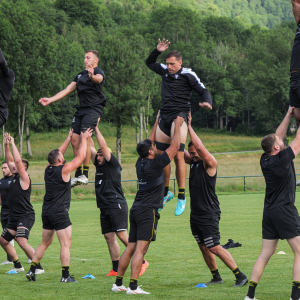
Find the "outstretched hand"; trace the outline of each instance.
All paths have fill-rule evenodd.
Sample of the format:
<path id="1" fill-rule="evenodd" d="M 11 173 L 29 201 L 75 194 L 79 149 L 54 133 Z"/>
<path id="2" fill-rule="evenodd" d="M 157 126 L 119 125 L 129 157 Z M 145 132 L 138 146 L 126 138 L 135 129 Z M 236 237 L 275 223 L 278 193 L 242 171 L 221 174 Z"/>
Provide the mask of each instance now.
<path id="1" fill-rule="evenodd" d="M 88 71 L 90 79 L 91 78 L 92 78 L 94 74 L 94 69 L 89 63 L 88 66 L 86 68 L 87 72 Z"/>
<path id="2" fill-rule="evenodd" d="M 208 102 L 205 102 L 201 103 L 200 101 L 199 105 L 201 108 L 213 110 L 212 109 L 211 103 L 210 105 Z"/>
<path id="3" fill-rule="evenodd" d="M 39 99 L 39 102 L 44 106 L 46 106 L 50 104 L 51 102 L 50 98 L 43 98 Z"/>
<path id="4" fill-rule="evenodd" d="M 161 52 L 163 52 L 167 50 L 169 46 L 170 42 L 169 43 L 167 39 L 166 41 L 164 37 L 162 41 L 159 39 L 159 44 L 157 46 L 157 50 Z"/>
<path id="5" fill-rule="evenodd" d="M 5 133 L 4 137 L 5 145 L 9 145 L 10 139 L 10 134 L 9 133 Z"/>
<path id="6" fill-rule="evenodd" d="M 69 132 L 68 137 L 71 141 L 72 140 L 73 128 L 71 128 Z"/>
<path id="7" fill-rule="evenodd" d="M 91 137 L 93 132 L 93 129 L 89 128 L 84 132 L 85 133 L 81 132 L 81 137 L 87 139 Z"/>

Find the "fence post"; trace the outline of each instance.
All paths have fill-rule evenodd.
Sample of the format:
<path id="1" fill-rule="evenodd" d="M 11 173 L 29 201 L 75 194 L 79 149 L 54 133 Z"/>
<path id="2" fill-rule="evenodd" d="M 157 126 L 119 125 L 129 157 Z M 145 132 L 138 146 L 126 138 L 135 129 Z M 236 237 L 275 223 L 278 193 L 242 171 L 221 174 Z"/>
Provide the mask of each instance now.
<path id="1" fill-rule="evenodd" d="M 244 176 L 244 193 L 246 193 L 246 176 Z"/>
<path id="2" fill-rule="evenodd" d="M 174 189 L 174 195 L 175 197 L 176 188 L 175 183 L 175 179 L 173 179 Z"/>

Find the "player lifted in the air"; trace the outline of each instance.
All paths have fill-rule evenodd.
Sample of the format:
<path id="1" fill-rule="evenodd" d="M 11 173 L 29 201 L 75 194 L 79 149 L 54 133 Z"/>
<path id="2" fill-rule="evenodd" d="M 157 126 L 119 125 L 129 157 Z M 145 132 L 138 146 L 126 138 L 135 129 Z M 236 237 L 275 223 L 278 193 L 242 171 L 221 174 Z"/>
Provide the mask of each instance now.
<path id="1" fill-rule="evenodd" d="M 174 159 L 176 166 L 176 176 L 179 189 L 175 215 L 180 215 L 184 212 L 186 202 L 185 195 L 186 173 L 186 167 L 184 159 L 184 150 L 186 141 L 187 133 L 188 114 L 191 109 L 190 98 L 193 90 L 197 92 L 201 97 L 203 102 L 198 104 L 203 108 L 212 109 L 212 102 L 210 94 L 198 77 L 195 72 L 188 68 L 182 67 L 182 57 L 180 53 L 176 51 L 172 51 L 166 55 L 166 64 L 157 63 L 157 59 L 160 54 L 168 49 L 170 42 L 160 39 L 156 49 L 152 51 L 146 61 L 147 66 L 153 71 L 162 77 L 161 93 L 162 101 L 162 105 L 160 111 L 160 115 L 159 124 L 156 131 L 155 137 L 156 147 L 160 154 L 164 152 L 171 144 L 171 140 L 174 135 L 174 120 L 179 116 L 184 118 L 185 122 L 181 127 L 181 135 L 180 148 Z M 168 191 L 171 168 L 170 164 L 164 168 L 165 177 L 165 182 L 164 205 L 173 198 L 173 194 Z"/>
<path id="2" fill-rule="evenodd" d="M 98 67 L 99 55 L 97 51 L 93 50 L 87 50 L 85 56 L 84 62 L 86 70 L 80 72 L 66 88 L 51 98 L 42 98 L 38 101 L 43 105 L 46 106 L 65 97 L 66 96 L 77 89 L 78 94 L 80 101 L 80 105 L 78 106 L 73 118 L 72 125 L 73 130 L 72 145 L 74 153 L 74 157 L 76 157 L 78 153 L 81 141 L 80 137 L 80 133 L 86 131 L 88 127 L 94 130 L 100 116 L 101 118 L 103 114 L 103 109 L 106 104 L 106 99 L 102 91 L 105 80 L 105 76 L 103 70 Z M 72 179 L 71 184 L 73 186 L 80 184 L 88 184 L 88 173 L 91 154 L 90 142 L 88 140 L 86 157 L 83 163 L 83 173 L 81 164 L 77 169 L 75 174 L 75 178 Z"/>

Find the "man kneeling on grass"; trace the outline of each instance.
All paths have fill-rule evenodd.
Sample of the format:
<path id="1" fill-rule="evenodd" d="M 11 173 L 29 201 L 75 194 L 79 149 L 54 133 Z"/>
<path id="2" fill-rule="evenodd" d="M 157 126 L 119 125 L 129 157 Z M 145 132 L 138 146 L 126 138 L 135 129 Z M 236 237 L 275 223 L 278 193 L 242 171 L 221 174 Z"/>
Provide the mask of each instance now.
<path id="1" fill-rule="evenodd" d="M 144 256 L 147 251 L 151 241 L 155 241 L 158 221 L 159 217 L 158 209 L 163 207 L 163 203 L 165 183 L 163 168 L 166 167 L 175 156 L 180 146 L 180 128 L 184 121 L 183 117 L 178 117 L 175 121 L 175 131 L 173 139 L 170 146 L 163 154 L 159 155 L 154 145 L 155 133 L 158 122 L 159 114 L 149 138 L 141 142 L 137 146 L 137 151 L 139 155 L 136 165 L 136 170 L 138 178 L 139 186 L 133 205 L 130 212 L 130 225 L 129 242 L 127 247 L 121 257 L 119 264 L 118 272 L 115 283 L 112 288 L 113 292 L 127 291 L 126 294 L 150 294 L 139 288 L 137 284 Z M 132 256 L 131 271 L 131 276 L 129 288 L 127 290 L 123 285 L 123 277 L 130 262 Z"/>

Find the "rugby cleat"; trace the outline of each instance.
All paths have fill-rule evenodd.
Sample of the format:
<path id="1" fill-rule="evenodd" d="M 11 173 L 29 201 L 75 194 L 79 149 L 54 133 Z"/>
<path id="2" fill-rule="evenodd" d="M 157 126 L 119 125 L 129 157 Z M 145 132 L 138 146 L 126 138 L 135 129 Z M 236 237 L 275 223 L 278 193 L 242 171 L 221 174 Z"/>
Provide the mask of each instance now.
<path id="1" fill-rule="evenodd" d="M 151 293 L 147 292 L 140 288 L 140 286 L 138 286 L 136 290 L 131 290 L 129 287 L 126 292 L 127 295 L 140 294 L 149 294 Z"/>
<path id="2" fill-rule="evenodd" d="M 254 297 L 255 298 L 249 298 L 247 295 L 244 300 L 258 300 Z M 292 298 L 290 299 L 292 300 Z"/>
<path id="3" fill-rule="evenodd" d="M 10 271 L 6 272 L 7 273 L 11 271 L 21 272 L 25 271 L 24 267 L 18 268 L 13 267 Z"/>
<path id="4" fill-rule="evenodd" d="M 140 271 L 139 276 L 142 276 L 145 272 L 147 268 L 149 265 L 149 264 L 145 259 L 145 263 L 143 263 Z"/>
<path id="5" fill-rule="evenodd" d="M 30 281 L 37 281 L 36 278 L 35 273 L 34 273 L 30 270 L 29 270 L 26 275 L 26 278 Z"/>
<path id="6" fill-rule="evenodd" d="M 127 291 L 126 287 L 124 285 L 118 286 L 115 284 L 113 284 L 111 291 L 114 292 L 116 292 Z"/>
<path id="7" fill-rule="evenodd" d="M 117 272 L 116 272 L 112 270 L 105 276 L 117 276 Z"/>
<path id="8" fill-rule="evenodd" d="M 45 273 L 44 269 L 43 268 L 39 269 L 41 268 L 37 268 L 35 271 L 36 276 L 37 275 Z"/>
<path id="9" fill-rule="evenodd" d="M 232 287 L 241 287 L 245 285 L 248 281 L 248 279 L 246 275 L 244 274 L 243 273 L 243 277 L 238 279 L 236 279 L 236 282 L 234 286 Z"/>
<path id="10" fill-rule="evenodd" d="M 78 177 L 75 177 L 71 179 L 71 187 L 74 187 L 81 184 L 78 180 Z"/>
<path id="11" fill-rule="evenodd" d="M 69 275 L 67 278 L 62 277 L 60 281 L 61 282 L 67 282 L 65 283 L 70 282 L 79 282 L 75 280 L 75 278 Z"/>
<path id="12" fill-rule="evenodd" d="M 222 284 L 223 282 L 224 281 L 220 278 L 221 279 L 215 279 L 213 278 L 212 280 L 206 283 L 205 284 L 205 285 L 214 284 Z"/>
<path id="13" fill-rule="evenodd" d="M 166 203 L 170 201 L 172 199 L 173 199 L 174 196 L 172 192 L 168 191 L 167 195 L 164 197 L 163 203 L 163 207 L 164 207 Z M 159 211 L 163 208 L 159 208 L 158 211 Z"/>
<path id="14" fill-rule="evenodd" d="M 0 263 L 0 265 L 14 264 L 12 263 L 14 262 L 7 260 L 3 261 L 5 262 Z"/>
<path id="15" fill-rule="evenodd" d="M 185 210 L 186 203 L 186 199 L 182 200 L 179 199 L 178 198 L 177 203 L 175 211 L 175 216 L 180 216 Z"/>
<path id="16" fill-rule="evenodd" d="M 88 183 L 88 178 L 84 175 L 80 175 L 77 179 L 77 180 L 79 183 L 80 184 L 87 185 Z"/>

